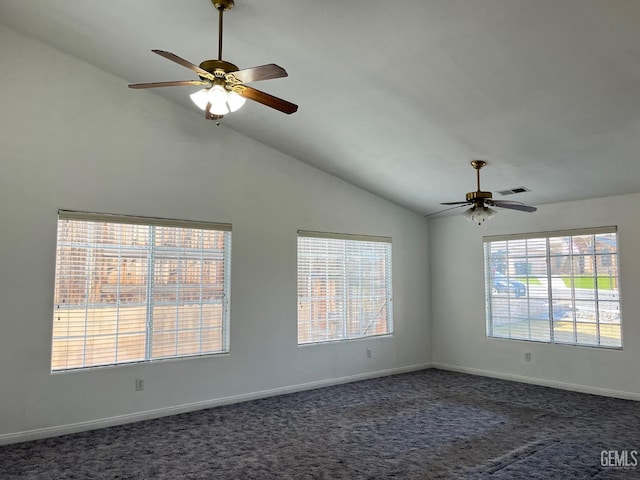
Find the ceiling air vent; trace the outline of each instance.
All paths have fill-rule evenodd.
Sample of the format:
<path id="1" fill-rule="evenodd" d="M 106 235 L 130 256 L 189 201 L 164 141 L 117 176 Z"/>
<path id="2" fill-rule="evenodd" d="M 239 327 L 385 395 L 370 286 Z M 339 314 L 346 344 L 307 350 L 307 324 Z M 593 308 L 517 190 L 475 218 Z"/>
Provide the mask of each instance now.
<path id="1" fill-rule="evenodd" d="M 518 187 L 517 187 L 510 189 L 499 191 L 497 191 L 497 193 L 503 196 L 511 195 L 526 192 L 531 192 L 529 191 L 531 190 L 526 187 L 522 186 Z"/>

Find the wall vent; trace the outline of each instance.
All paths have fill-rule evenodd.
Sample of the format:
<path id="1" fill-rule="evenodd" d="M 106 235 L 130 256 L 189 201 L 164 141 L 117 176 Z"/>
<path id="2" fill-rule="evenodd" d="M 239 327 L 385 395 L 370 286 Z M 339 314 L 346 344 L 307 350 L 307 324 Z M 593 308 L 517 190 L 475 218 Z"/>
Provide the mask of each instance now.
<path id="1" fill-rule="evenodd" d="M 500 191 L 497 191 L 497 193 L 503 196 L 509 195 L 526 192 L 531 192 L 529 191 L 531 190 L 526 187 L 522 186 L 518 187 Z"/>

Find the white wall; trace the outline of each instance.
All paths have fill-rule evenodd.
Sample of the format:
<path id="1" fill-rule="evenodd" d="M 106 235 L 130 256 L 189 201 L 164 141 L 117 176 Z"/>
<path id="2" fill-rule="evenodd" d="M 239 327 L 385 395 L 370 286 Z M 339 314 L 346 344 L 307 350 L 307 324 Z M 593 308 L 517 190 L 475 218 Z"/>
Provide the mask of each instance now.
<path id="1" fill-rule="evenodd" d="M 127 89 L 125 80 L 115 78 L 0 26 L 0 247 L 0 443 L 14 441 L 139 418 L 145 413 L 158 414 L 293 389 L 427 366 L 430 359 L 428 252 L 428 225 L 426 219 L 261 145 L 233 131 L 204 120 L 199 114 L 169 103 L 152 93 Z M 230 355 L 50 375 L 50 347 L 57 212 L 58 208 L 233 223 L 231 331 Z M 380 235 L 393 237 L 394 337 L 315 346 L 296 347 L 296 231 L 300 229 Z M 145 391 L 134 392 L 134 378 L 145 378 Z M 373 358 L 366 359 L 367 346 L 373 349 Z"/>
<path id="2" fill-rule="evenodd" d="M 640 276 L 640 251 L 637 244 L 640 237 L 640 194 L 540 206 L 535 214 L 518 213 L 502 210 L 490 221 L 480 226 L 467 221 L 460 215 L 430 220 L 430 249 L 431 267 L 433 363 L 437 365 L 461 371 L 524 381 L 594 393 L 640 399 L 640 323 L 637 316 L 640 311 Z M 499 339 L 486 338 L 483 272 L 483 236 L 490 235 L 543 231 L 617 224 L 620 268 L 620 292 L 623 329 L 623 351 Z M 524 362 L 524 351 L 532 352 L 532 362 Z"/>

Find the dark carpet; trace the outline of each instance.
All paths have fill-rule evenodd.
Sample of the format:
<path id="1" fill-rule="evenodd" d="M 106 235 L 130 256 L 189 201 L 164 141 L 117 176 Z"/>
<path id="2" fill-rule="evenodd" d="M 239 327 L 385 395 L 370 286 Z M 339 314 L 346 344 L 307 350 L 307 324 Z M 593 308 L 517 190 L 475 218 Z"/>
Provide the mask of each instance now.
<path id="1" fill-rule="evenodd" d="M 258 400 L 94 431 L 0 447 L 0 476 L 3 480 L 26 479 L 350 479 L 640 479 L 640 465 L 634 465 L 634 451 L 640 451 L 640 402 L 628 401 L 431 369 Z"/>

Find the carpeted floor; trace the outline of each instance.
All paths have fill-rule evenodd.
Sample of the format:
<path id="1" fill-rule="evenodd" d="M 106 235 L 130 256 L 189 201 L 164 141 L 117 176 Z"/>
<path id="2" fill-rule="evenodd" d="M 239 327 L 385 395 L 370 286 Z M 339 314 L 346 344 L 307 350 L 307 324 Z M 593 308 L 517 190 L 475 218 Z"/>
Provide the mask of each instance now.
<path id="1" fill-rule="evenodd" d="M 430 369 L 426 370 L 226 406 L 176 416 L 44 440 L 0 447 L 0 476 L 3 480 L 26 479 L 260 479 L 377 479 L 640 479 L 640 465 L 634 468 L 632 450 L 640 451 L 640 403 Z M 627 451 L 627 467 L 601 465 L 601 452 L 612 450 L 622 456 Z"/>

